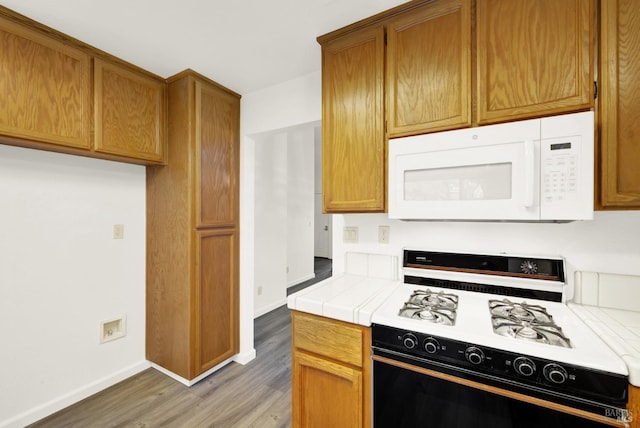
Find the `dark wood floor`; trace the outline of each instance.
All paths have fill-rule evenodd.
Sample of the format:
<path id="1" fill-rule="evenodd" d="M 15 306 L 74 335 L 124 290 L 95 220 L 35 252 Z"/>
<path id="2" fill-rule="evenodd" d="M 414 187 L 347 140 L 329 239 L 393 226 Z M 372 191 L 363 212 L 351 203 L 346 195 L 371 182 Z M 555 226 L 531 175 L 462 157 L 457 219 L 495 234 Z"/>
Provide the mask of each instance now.
<path id="1" fill-rule="evenodd" d="M 285 305 L 260 317 L 255 320 L 255 337 L 256 359 L 245 365 L 231 363 L 189 388 L 151 368 L 30 426 L 34 428 L 87 428 L 120 427 L 150 428 L 157 427 L 196 428 L 200 427 L 249 428 L 291 427 L 291 335 L 289 310 Z M 322 272 L 316 272 L 316 278 L 304 284 L 310 285 L 326 277 L 327 266 L 330 275 L 332 261 L 324 259 L 316 262 Z"/>

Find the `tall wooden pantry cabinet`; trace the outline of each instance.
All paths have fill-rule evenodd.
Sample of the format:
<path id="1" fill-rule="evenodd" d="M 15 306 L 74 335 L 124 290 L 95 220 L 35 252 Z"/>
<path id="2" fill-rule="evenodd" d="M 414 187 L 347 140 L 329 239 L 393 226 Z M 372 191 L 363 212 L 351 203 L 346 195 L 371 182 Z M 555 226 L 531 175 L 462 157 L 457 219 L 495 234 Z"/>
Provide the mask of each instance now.
<path id="1" fill-rule="evenodd" d="M 239 204 L 239 124 L 240 97 L 241 96 L 190 70 L 168 79 L 169 105 L 169 149 L 167 166 L 147 168 L 147 325 L 146 354 L 150 361 L 188 380 L 192 380 L 238 352 Z"/>

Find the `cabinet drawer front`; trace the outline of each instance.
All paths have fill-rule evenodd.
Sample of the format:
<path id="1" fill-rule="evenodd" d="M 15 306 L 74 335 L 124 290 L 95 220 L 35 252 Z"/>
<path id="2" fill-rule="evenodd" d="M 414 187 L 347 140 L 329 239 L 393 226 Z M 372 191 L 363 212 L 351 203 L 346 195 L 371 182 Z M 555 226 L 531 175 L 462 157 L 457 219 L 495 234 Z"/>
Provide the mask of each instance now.
<path id="1" fill-rule="evenodd" d="M 362 367 L 364 341 L 363 336 L 363 328 L 329 319 L 302 313 L 292 313 L 293 321 L 293 347 L 302 349 L 358 367 Z"/>

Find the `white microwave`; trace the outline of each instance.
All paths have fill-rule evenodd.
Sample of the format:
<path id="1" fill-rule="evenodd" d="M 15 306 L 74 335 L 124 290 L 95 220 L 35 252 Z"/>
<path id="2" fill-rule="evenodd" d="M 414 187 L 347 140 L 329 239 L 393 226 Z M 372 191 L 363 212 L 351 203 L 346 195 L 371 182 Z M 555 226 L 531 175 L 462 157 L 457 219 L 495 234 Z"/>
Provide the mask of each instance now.
<path id="1" fill-rule="evenodd" d="M 417 220 L 569 221 L 593 219 L 594 186 L 594 114 L 589 111 L 578 113 L 393 139 L 389 141 L 388 161 L 389 217 L 394 219 Z"/>

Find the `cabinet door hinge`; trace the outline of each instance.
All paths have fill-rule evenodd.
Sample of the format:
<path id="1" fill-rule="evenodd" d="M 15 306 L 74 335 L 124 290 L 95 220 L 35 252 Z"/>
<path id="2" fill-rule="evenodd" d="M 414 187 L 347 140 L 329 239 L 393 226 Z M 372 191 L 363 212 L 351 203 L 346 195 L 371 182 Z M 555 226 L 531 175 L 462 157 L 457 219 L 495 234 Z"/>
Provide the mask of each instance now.
<path id="1" fill-rule="evenodd" d="M 594 99 L 597 99 L 598 93 L 598 88 L 597 81 L 594 81 Z"/>

